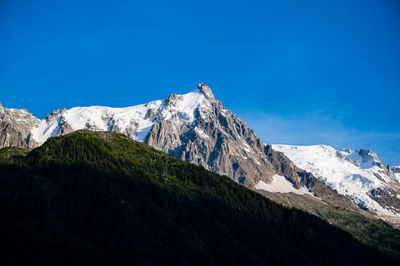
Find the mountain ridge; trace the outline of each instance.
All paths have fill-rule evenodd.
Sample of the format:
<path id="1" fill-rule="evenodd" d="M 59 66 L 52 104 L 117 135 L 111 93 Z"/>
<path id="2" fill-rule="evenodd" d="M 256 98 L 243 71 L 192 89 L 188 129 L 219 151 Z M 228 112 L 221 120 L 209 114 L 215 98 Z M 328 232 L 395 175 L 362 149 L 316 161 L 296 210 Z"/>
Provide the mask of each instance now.
<path id="1" fill-rule="evenodd" d="M 285 154 L 275 150 L 272 145 L 266 145 L 258 138 L 253 130 L 249 129 L 244 121 L 223 106 L 206 84 L 200 83 L 196 90 L 182 95 L 171 94 L 163 100 L 158 100 L 139 105 L 121 108 L 115 108 L 96 106 L 56 110 L 40 121 L 25 110 L 8 109 L 0 106 L 0 147 L 15 146 L 26 148 L 33 148 L 39 146 L 50 137 L 64 135 L 74 131 L 83 129 L 95 131 L 110 131 L 122 133 L 135 140 L 143 142 L 163 151 L 189 162 L 204 166 L 208 170 L 231 177 L 235 181 L 252 189 L 263 187 L 268 190 L 268 185 L 274 182 L 274 178 L 282 176 L 289 184 L 282 184 L 287 187 L 293 186 L 295 190 L 287 191 L 310 193 L 326 203 L 366 214 L 362 209 L 358 209 L 351 201 L 351 195 L 344 193 L 339 194 L 337 188 L 324 183 L 325 179 L 316 177 L 309 171 L 294 163 Z M 386 208 L 400 208 L 396 200 L 392 201 L 380 201 L 382 193 L 386 193 L 385 199 L 389 199 L 386 190 L 375 190 L 374 197 Z M 348 160 L 353 160 L 348 156 Z"/>
<path id="2" fill-rule="evenodd" d="M 319 179 L 340 193 L 349 196 L 360 208 L 374 211 L 382 217 L 389 216 L 399 217 L 400 209 L 400 181 L 393 172 L 393 170 L 380 161 L 378 157 L 373 151 L 365 149 L 356 150 L 348 149 L 338 150 L 330 146 L 324 145 L 299 146 L 293 145 L 278 145 L 272 145 L 277 151 L 281 151 L 293 161 L 295 165 L 311 173 Z"/>
<path id="3" fill-rule="evenodd" d="M 234 114 L 222 106 L 221 102 L 215 99 L 210 88 L 201 82 L 196 90 L 183 95 L 172 94 L 163 100 L 159 100 L 144 104 L 122 108 L 112 108 L 95 106 L 56 110 L 39 122 L 35 117 L 30 131 L 26 133 L 25 145 L 16 145 L 31 148 L 39 146 L 49 137 L 62 135 L 80 129 L 112 131 L 125 134 L 133 139 L 141 141 L 159 149 L 191 162 L 202 165 L 215 172 L 230 176 L 235 180 L 253 188 L 260 179 L 267 181 L 275 174 L 274 169 L 264 157 L 264 147 L 261 141 L 247 125 Z M 293 176 L 291 182 L 298 184 L 298 180 Z M 8 135 L 3 130 L 2 135 Z M 2 142 L 1 147 L 7 146 Z"/>

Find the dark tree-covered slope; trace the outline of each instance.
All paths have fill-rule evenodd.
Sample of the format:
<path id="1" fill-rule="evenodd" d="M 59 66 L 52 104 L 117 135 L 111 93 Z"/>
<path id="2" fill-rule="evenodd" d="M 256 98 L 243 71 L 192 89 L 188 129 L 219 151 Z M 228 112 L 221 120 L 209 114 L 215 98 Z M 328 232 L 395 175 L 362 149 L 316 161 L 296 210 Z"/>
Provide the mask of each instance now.
<path id="1" fill-rule="evenodd" d="M 285 208 L 244 187 L 237 184 L 227 177 L 218 175 L 156 150 L 147 145 L 133 141 L 124 135 L 113 133 L 81 131 L 61 137 L 50 138 L 45 144 L 26 155 L 17 150 L 17 156 L 6 155 L 14 150 L 0 150 L 0 260 L 2 265 L 110 265 L 161 264 L 180 265 L 185 264 L 218 265 L 270 265 L 283 264 L 314 265 L 395 264 L 394 259 L 357 241 L 349 234 L 303 211 Z"/>

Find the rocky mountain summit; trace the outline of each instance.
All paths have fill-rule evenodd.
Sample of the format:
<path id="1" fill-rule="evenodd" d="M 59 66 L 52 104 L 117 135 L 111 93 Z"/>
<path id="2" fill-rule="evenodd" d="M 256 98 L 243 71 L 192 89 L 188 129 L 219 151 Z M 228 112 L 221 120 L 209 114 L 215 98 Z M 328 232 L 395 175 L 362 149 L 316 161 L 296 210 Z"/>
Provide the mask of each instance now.
<path id="1" fill-rule="evenodd" d="M 223 106 L 206 84 L 200 83 L 196 90 L 183 95 L 172 94 L 163 100 L 159 100 L 140 105 L 122 108 L 115 108 L 96 106 L 56 110 L 41 120 L 36 118 L 26 110 L 8 109 L 0 106 L 0 147 L 14 146 L 26 148 L 33 148 L 41 145 L 50 137 L 63 135 L 77 130 L 108 131 L 122 133 L 133 139 L 150 145 L 158 149 L 222 175 L 227 175 L 239 183 L 253 189 L 276 193 L 293 193 L 316 200 L 322 201 L 327 204 L 360 212 L 364 209 L 382 215 L 381 209 L 389 211 L 383 214 L 397 215 L 397 199 L 390 199 L 393 192 L 381 186 L 371 187 L 366 196 L 380 207 L 370 208 L 368 204 L 361 204 L 358 198 L 348 191 L 342 190 L 340 186 L 334 186 L 325 175 L 301 163 L 283 150 L 276 146 L 266 145 L 257 137 L 253 130 L 249 129 L 244 121 Z M 374 153 L 364 150 L 358 151 L 348 150 L 334 153 L 353 166 L 358 168 L 372 165 L 369 174 L 376 179 L 387 183 L 387 178 L 395 178 L 393 171 L 385 166 Z M 362 209 L 357 208 L 354 202 Z"/>

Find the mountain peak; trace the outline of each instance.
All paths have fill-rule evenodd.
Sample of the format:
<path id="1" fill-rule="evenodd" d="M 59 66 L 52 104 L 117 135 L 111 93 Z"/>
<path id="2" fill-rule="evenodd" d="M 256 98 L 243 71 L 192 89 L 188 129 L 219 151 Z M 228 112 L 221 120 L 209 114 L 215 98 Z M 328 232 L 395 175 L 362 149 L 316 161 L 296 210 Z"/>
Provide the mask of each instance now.
<path id="1" fill-rule="evenodd" d="M 215 99 L 211 89 L 204 83 L 202 81 L 198 86 L 198 90 L 204 95 L 205 95 L 206 98 L 210 100 L 214 100 Z"/>

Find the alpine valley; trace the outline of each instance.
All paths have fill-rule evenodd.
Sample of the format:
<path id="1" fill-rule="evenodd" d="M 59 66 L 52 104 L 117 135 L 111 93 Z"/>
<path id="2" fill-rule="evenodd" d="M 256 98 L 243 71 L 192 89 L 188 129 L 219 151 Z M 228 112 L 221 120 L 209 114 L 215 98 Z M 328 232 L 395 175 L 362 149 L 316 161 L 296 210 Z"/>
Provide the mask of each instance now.
<path id="1" fill-rule="evenodd" d="M 400 167 L 391 167 L 380 160 L 373 151 L 365 149 L 357 150 L 350 149 L 339 150 L 326 145 L 308 146 L 299 146 L 263 143 L 256 135 L 240 118 L 222 105 L 207 85 L 200 83 L 197 89 L 184 95 L 172 94 L 163 100 L 158 100 L 145 104 L 122 108 L 115 108 L 96 106 L 56 110 L 49 114 L 42 120 L 35 117 L 25 109 L 21 110 L 0 106 L 0 145 L 3 163 L 22 165 L 42 163 L 47 160 L 42 158 L 47 151 L 53 154 L 48 158 L 63 158 L 56 143 L 77 131 L 84 135 L 82 129 L 105 135 L 99 139 L 116 138 L 121 135 L 108 135 L 103 132 L 120 133 L 133 140 L 147 144 L 159 151 L 167 153 L 174 157 L 202 167 L 216 174 L 228 177 L 240 185 L 241 189 L 251 190 L 284 206 L 303 210 L 351 234 L 354 238 L 395 258 L 400 257 L 400 231 L 394 229 L 400 225 Z M 161 173 L 167 177 L 169 169 L 166 162 Z M 182 263 L 186 262 L 187 257 L 182 257 Z M 53 145 L 48 143 L 55 138 Z"/>

